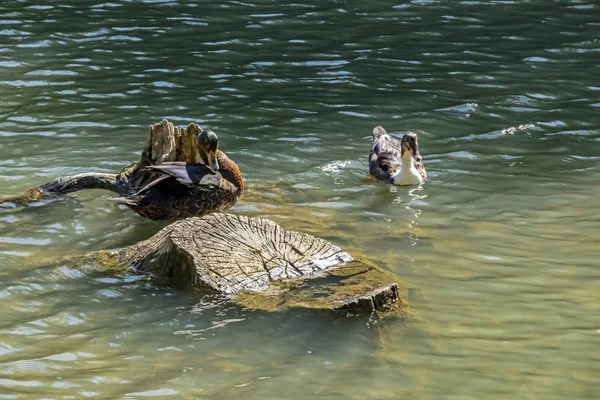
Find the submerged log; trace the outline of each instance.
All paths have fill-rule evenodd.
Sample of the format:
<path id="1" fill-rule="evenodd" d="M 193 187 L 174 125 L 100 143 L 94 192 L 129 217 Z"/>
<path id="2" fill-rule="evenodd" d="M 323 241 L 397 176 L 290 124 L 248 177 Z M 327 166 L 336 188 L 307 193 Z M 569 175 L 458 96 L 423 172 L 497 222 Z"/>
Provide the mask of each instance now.
<path id="1" fill-rule="evenodd" d="M 90 172 L 57 178 L 36 188 L 31 189 L 22 195 L 15 197 L 0 199 L 0 203 L 12 203 L 23 204 L 86 189 L 102 189 L 112 191 L 123 196 L 127 196 L 137 192 L 155 177 L 155 173 L 145 170 L 145 167 L 171 161 L 180 161 L 193 163 L 201 161 L 197 146 L 197 137 L 203 130 L 199 125 L 192 123 L 185 128 L 177 127 L 164 118 L 162 121 L 151 126 L 145 146 L 138 161 L 124 167 L 120 172 L 113 174 Z"/>
<path id="2" fill-rule="evenodd" d="M 247 307 L 274 311 L 294 307 L 335 310 L 360 314 L 385 310 L 395 303 L 396 309 L 403 304 L 399 294 L 398 277 L 379 268 L 355 260 L 340 248 L 324 240 L 307 234 L 285 230 L 273 221 L 230 214 L 214 213 L 201 218 L 191 218 L 176 222 L 164 228 L 152 237 L 135 245 L 109 253 L 97 258 L 101 263 L 128 265 L 141 272 L 149 273 L 156 278 L 199 288 L 208 288 L 230 296 L 232 300 Z"/>

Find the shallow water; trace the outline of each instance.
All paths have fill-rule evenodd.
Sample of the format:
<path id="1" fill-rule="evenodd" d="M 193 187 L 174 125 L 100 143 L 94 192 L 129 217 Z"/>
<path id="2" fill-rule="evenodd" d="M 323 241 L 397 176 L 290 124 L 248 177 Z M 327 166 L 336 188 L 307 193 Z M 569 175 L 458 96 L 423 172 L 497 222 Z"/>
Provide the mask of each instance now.
<path id="1" fill-rule="evenodd" d="M 111 193 L 92 190 L 22 208 L 0 208 L 0 398 L 255 398 L 270 399 L 461 398 L 597 398 L 600 391 L 600 300 L 598 260 L 600 221 L 598 53 L 599 6 L 591 1 L 432 1 L 351 3 L 310 1 L 283 4 L 261 1 L 206 4 L 183 1 L 98 2 L 59 0 L 48 2 L 7 0 L 0 4 L 0 172 L 2 197 L 15 195 L 58 176 L 88 170 L 114 172 L 138 157 L 150 124 L 166 118 L 181 126 L 194 121 L 220 134 L 222 148 L 242 168 L 250 192 L 231 212 L 268 217 L 289 228 L 316 234 L 382 266 L 421 290 L 412 301 L 412 318 L 404 322 L 341 320 L 300 312 L 273 314 L 241 309 L 216 296 L 202 296 L 156 285 L 139 276 L 98 273 L 60 261 L 90 251 L 124 246 L 153 235 L 163 224 L 147 221 L 107 201 Z M 417 132 L 430 180 L 420 187 L 400 188 L 365 181 L 371 129 L 380 123 L 395 135 L 409 129 Z"/>

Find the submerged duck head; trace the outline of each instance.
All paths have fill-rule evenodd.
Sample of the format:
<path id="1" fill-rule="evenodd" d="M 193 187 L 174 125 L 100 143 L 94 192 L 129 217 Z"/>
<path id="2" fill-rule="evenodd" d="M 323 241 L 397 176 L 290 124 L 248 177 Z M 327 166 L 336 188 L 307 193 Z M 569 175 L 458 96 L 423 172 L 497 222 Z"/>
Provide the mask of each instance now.
<path id="1" fill-rule="evenodd" d="M 198 137 L 198 149 L 201 157 L 205 165 L 209 166 L 213 171 L 217 171 L 219 169 L 219 165 L 217 159 L 217 154 L 219 141 L 218 137 L 214 132 L 210 130 L 206 130 L 201 132 Z"/>
<path id="2" fill-rule="evenodd" d="M 418 150 L 418 143 L 417 134 L 410 132 L 406 132 L 402 138 L 401 143 L 401 155 L 404 159 L 404 155 L 407 151 L 409 155 L 410 154 L 415 161 L 420 162 L 422 158 Z"/>

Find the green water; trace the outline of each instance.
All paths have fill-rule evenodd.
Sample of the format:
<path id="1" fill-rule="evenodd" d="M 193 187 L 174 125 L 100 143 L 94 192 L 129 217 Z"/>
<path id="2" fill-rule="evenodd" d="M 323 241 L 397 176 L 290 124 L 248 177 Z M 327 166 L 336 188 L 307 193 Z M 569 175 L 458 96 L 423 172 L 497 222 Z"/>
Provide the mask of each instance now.
<path id="1" fill-rule="evenodd" d="M 124 246 L 153 235 L 163 224 L 147 221 L 107 201 L 111 193 L 93 190 L 23 208 L 0 208 L 0 398 L 136 398 L 367 399 L 598 398 L 600 391 L 599 183 L 600 109 L 599 53 L 600 7 L 593 1 L 384 1 L 356 2 L 307 0 L 290 4 L 259 0 L 249 2 L 121 1 L 106 3 L 79 0 L 27 1 L 3 0 L 0 5 L 0 195 L 13 196 L 60 175 L 86 171 L 114 172 L 138 157 L 150 124 L 166 118 L 181 126 L 194 121 L 219 133 L 223 150 L 240 165 L 250 192 L 231 212 L 270 218 L 289 228 L 318 235 L 382 266 L 421 290 L 412 301 L 412 318 L 404 322 L 341 320 L 299 312 L 272 314 L 241 309 L 216 296 L 201 297 L 156 285 L 139 276 L 102 274 L 56 261 L 90 251 Z M 380 123 L 395 135 L 409 129 L 417 132 L 430 180 L 420 187 L 400 188 L 365 182 L 371 129 Z"/>

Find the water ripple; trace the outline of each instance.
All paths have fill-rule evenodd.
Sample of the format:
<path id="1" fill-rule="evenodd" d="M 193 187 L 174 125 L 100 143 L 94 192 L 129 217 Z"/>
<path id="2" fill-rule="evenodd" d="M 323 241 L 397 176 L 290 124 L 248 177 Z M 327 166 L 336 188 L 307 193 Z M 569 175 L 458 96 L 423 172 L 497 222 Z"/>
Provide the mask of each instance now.
<path id="1" fill-rule="evenodd" d="M 399 4 L 301 2 L 289 4 L 236 1 L 204 4 L 174 0 L 82 4 L 60 0 L 45 4 L 28 0 L 0 4 L 0 180 L 5 182 L 1 196 L 12 196 L 60 175 L 89 171 L 115 172 L 140 156 L 149 124 L 166 117 L 180 125 L 196 121 L 220 134 L 221 148 L 238 163 L 248 184 L 248 195 L 231 211 L 274 219 L 291 228 L 325 237 L 409 281 L 424 294 L 412 307 L 417 321 L 369 328 L 349 321 L 332 321 L 299 312 L 267 314 L 241 309 L 221 298 L 161 287 L 138 275 L 101 274 L 63 260 L 95 250 L 121 247 L 149 237 L 161 227 L 108 203 L 109 193 L 91 190 L 24 208 L 9 204 L 0 208 L 0 298 L 4 312 L 0 333 L 0 386 L 22 398 L 43 391 L 47 397 L 214 397 L 286 397 L 395 398 L 409 393 L 413 397 L 468 397 L 595 398 L 598 391 L 595 346 L 598 337 L 596 280 L 598 143 L 597 56 L 600 44 L 591 34 L 597 26 L 594 1 L 537 2 L 416 0 Z M 406 130 L 416 131 L 430 179 L 419 188 L 402 188 L 366 181 L 372 127 L 381 124 L 398 138 Z"/>

